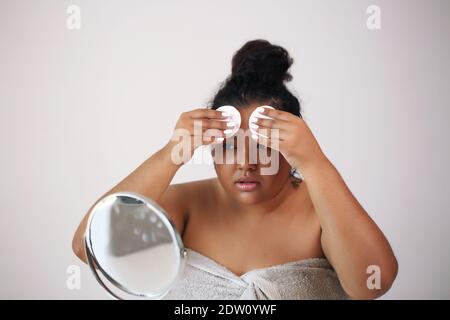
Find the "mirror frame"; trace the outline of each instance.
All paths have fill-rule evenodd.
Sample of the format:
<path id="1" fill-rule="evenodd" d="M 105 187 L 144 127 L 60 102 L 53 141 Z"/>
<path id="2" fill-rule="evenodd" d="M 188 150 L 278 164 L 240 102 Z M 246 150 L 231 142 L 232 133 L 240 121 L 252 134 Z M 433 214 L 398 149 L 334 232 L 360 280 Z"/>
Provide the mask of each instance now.
<path id="1" fill-rule="evenodd" d="M 102 287 L 112 296 L 117 299 L 121 300 L 125 299 L 112 291 L 101 278 L 98 271 L 110 282 L 117 288 L 122 291 L 133 296 L 141 298 L 160 299 L 166 294 L 167 294 L 181 275 L 185 267 L 187 251 L 185 249 L 184 245 L 175 225 L 169 217 L 165 210 L 160 207 L 156 202 L 145 196 L 132 192 L 116 192 L 103 197 L 90 211 L 84 236 L 85 248 L 85 252 L 88 264 L 95 277 Z M 91 226 L 92 220 L 97 208 L 105 203 L 114 199 L 119 196 L 123 196 L 135 198 L 143 202 L 151 211 L 158 215 L 161 220 L 169 231 L 171 236 L 179 250 L 177 250 L 177 256 L 180 262 L 178 267 L 177 274 L 175 278 L 170 285 L 152 294 L 148 293 L 137 293 L 132 291 L 124 285 L 119 283 L 106 272 L 98 262 L 92 247 L 91 236 Z"/>

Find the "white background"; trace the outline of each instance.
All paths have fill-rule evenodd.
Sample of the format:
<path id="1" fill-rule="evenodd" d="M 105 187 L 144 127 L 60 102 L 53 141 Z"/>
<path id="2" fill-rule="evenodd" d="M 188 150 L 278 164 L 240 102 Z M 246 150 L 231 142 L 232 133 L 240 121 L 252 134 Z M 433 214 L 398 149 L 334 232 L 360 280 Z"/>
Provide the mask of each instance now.
<path id="1" fill-rule="evenodd" d="M 382 298 L 450 298 L 450 250 L 449 143 L 450 1 L 387 1 L 383 0 L 309 1 L 55 1 L 0 0 L 0 196 L 0 298 L 59 298 L 63 299 L 108 298 L 88 270 L 71 252 L 72 236 L 83 215 L 98 198 L 166 143 L 181 112 L 204 106 L 230 71 L 232 54 L 249 39 L 262 38 L 285 47 L 296 60 L 291 71 L 295 79 L 288 86 L 301 98 L 304 117 L 327 155 L 337 168 L 352 191 L 390 240 L 399 261 L 399 274 L 391 290 Z M 191 164 L 177 172 L 174 183 L 215 176 L 211 166 Z M 68 30 L 66 9 L 70 3 L 81 7 L 81 30 Z M 381 7 L 381 30 L 368 30 L 366 9 L 371 3 Z M 78 264 L 81 269 L 81 290 L 69 290 L 66 285 L 67 267 Z"/>

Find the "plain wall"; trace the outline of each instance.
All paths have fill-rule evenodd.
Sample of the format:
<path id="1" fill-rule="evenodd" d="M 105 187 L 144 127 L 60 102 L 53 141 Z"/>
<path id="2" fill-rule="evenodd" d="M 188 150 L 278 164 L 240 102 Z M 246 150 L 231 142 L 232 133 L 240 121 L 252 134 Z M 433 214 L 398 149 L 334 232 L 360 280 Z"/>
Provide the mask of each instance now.
<path id="1" fill-rule="evenodd" d="M 71 243 L 74 232 L 83 215 L 98 198 L 166 143 L 181 112 L 204 106 L 230 71 L 232 54 L 249 39 L 262 38 L 285 47 L 296 60 L 291 71 L 294 79 L 289 86 L 302 101 L 303 114 L 325 153 L 337 168 L 354 194 L 390 240 L 399 261 L 399 274 L 391 290 L 382 298 L 450 298 L 450 205 L 449 138 L 450 2 L 417 0 L 273 1 L 174 1 L 0 0 L 0 195 L 0 260 L 0 298 L 54 298 L 71 299 L 108 297 L 85 266 L 72 254 Z M 173 182 L 196 180 L 215 176 L 213 168 L 208 165 L 191 164 L 181 168 Z M 81 9 L 81 30 L 70 30 L 66 28 L 67 6 L 76 3 Z M 369 30 L 366 25 L 368 5 L 381 7 L 381 30 Z M 73 265 L 81 267 L 81 289 L 67 289 L 68 269 Z"/>

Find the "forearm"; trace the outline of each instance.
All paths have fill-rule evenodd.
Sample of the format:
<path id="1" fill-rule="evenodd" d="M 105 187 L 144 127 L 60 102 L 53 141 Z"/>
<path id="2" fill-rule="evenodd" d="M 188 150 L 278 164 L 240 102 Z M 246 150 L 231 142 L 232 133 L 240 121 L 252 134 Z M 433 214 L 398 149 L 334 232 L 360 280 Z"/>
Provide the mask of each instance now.
<path id="1" fill-rule="evenodd" d="M 171 161 L 171 150 L 172 144 L 169 143 L 145 161 L 141 165 L 115 186 L 100 197 L 89 209 L 80 223 L 75 233 L 72 243 L 73 250 L 80 259 L 86 262 L 84 250 L 84 234 L 89 216 L 91 210 L 101 199 L 110 194 L 122 191 L 134 192 L 146 196 L 155 201 L 159 200 L 162 195 L 169 185 L 180 166 Z"/>
<path id="2" fill-rule="evenodd" d="M 162 195 L 169 185 L 180 166 L 174 163 L 171 158 L 171 150 L 172 144 L 169 143 L 150 157 L 107 193 L 112 193 L 122 191 L 127 191 L 141 194 L 155 201 L 159 200 Z"/>
<path id="3" fill-rule="evenodd" d="M 382 232 L 355 198 L 336 169 L 325 156 L 321 160 L 312 165 L 306 167 L 302 172 L 316 212 L 322 228 L 322 243 L 325 253 L 337 272 L 343 286 L 350 295 L 365 298 L 371 298 L 379 296 L 389 289 L 397 273 L 397 262 L 389 244 Z M 381 273 L 381 288 L 377 290 L 369 290 L 367 286 L 368 275 L 367 268 L 372 265 L 379 266 Z"/>

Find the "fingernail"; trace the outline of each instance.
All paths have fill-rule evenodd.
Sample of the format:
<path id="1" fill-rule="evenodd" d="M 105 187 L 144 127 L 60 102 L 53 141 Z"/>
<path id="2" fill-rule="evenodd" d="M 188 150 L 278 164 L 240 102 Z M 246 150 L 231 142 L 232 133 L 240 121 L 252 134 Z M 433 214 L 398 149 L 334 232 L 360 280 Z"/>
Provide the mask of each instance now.
<path id="1" fill-rule="evenodd" d="M 264 113 L 265 112 L 265 108 L 263 107 L 259 107 L 255 110 L 260 113 Z"/>
<path id="2" fill-rule="evenodd" d="M 236 125 L 236 123 L 234 122 L 227 122 L 227 127 L 235 127 Z"/>

